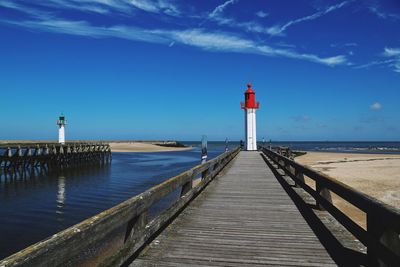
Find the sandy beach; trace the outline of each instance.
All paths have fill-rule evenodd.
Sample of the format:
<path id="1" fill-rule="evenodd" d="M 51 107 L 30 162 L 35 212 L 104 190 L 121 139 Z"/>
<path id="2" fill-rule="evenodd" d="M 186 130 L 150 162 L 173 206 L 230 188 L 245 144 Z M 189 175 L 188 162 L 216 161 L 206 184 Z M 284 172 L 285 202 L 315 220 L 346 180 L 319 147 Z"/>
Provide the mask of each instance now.
<path id="1" fill-rule="evenodd" d="M 368 154 L 342 153 L 308 152 L 306 155 L 296 158 L 296 161 L 328 175 L 360 191 L 384 202 L 395 207 L 400 208 L 400 155 Z M 347 214 L 357 221 L 361 226 L 366 227 L 365 214 L 356 208 L 340 198 L 332 194 L 332 198 L 334 203 Z M 307 181 L 312 185 L 311 181 Z"/>
<path id="2" fill-rule="evenodd" d="M 191 147 L 175 147 L 163 146 L 151 143 L 141 142 L 111 142 L 108 144 L 110 144 L 112 152 L 160 152 L 177 151 L 181 151 L 190 150 L 193 148 Z"/>

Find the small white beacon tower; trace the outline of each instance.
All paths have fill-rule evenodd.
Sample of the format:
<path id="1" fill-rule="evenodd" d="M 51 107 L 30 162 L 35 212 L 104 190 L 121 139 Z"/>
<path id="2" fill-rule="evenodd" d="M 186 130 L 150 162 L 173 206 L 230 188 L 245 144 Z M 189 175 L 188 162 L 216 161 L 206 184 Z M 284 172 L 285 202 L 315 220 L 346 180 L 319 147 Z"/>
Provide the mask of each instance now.
<path id="1" fill-rule="evenodd" d="M 59 126 L 59 136 L 58 140 L 60 144 L 65 144 L 65 125 L 67 124 L 65 118 L 64 114 L 62 112 L 57 121 L 57 125 Z"/>
<path id="2" fill-rule="evenodd" d="M 245 119 L 245 132 L 246 150 L 251 151 L 256 151 L 257 149 L 256 126 L 256 111 L 259 107 L 259 102 L 255 102 L 255 93 L 252 88 L 252 87 L 251 83 L 247 85 L 248 89 L 244 92 L 245 98 L 245 103 L 241 102 L 241 107 L 244 111 Z"/>

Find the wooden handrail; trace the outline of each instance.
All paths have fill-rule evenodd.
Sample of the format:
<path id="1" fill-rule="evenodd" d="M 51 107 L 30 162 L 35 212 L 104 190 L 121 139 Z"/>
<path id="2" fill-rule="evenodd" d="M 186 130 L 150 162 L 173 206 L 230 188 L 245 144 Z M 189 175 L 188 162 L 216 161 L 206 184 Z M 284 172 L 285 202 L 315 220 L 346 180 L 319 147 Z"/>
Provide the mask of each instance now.
<path id="1" fill-rule="evenodd" d="M 267 148 L 263 147 L 262 151 L 281 168 L 295 181 L 296 185 L 301 187 L 315 199 L 318 207 L 322 209 L 326 209 L 330 214 L 366 246 L 368 250 L 368 262 L 373 266 L 400 266 L 400 210 L 384 203 L 353 188 L 329 176 L 302 165 L 294 161 Z M 367 231 L 362 228 L 335 206 L 331 202 L 330 191 L 366 213 L 367 215 Z M 304 175 L 315 181 L 316 186 L 315 190 L 305 183 Z"/>
<path id="2" fill-rule="evenodd" d="M 65 266 L 86 265 L 119 266 L 131 257 L 173 218 L 239 153 L 240 149 L 236 148 L 221 155 L 203 164 L 198 165 L 159 184 L 138 195 L 127 200 L 86 220 L 56 234 L 46 240 L 37 243 L 0 261 L 0 266 Z M 155 218 L 148 222 L 148 212 L 151 207 L 166 196 L 181 188 L 180 197 L 167 209 L 163 211 Z M 201 181 L 196 187 L 192 187 L 192 180 L 201 175 Z"/>

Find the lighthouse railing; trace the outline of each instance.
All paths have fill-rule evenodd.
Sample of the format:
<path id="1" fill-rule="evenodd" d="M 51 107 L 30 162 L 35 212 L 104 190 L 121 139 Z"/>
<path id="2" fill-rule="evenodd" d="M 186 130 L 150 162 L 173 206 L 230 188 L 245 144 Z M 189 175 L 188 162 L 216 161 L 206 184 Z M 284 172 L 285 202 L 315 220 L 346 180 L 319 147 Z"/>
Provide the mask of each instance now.
<path id="1" fill-rule="evenodd" d="M 54 235 L 46 240 L 37 243 L 1 261 L 0 265 L 5 267 L 12 266 L 74 266 L 78 265 L 83 266 L 90 264 L 105 266 L 120 266 L 132 257 L 160 231 L 165 227 L 185 208 L 188 203 L 206 187 L 239 152 L 241 148 L 236 148 L 221 155 L 205 163 L 198 165 L 159 184 L 142 193 L 65 230 Z M 170 207 L 164 210 L 153 219 L 149 220 L 149 211 L 152 206 L 176 191 L 180 190 L 178 198 Z M 194 186 L 193 180 L 201 175 L 201 181 Z"/>
<path id="2" fill-rule="evenodd" d="M 313 169 L 302 165 L 287 157 L 265 147 L 261 147 L 262 152 L 276 164 L 295 182 L 295 186 L 300 187 L 315 199 L 317 208 L 328 212 L 342 225 L 364 245 L 367 247 L 367 262 L 372 266 L 400 266 L 400 209 L 390 206 L 347 185 L 335 179 Z M 366 214 L 367 225 L 366 229 L 360 226 L 336 206 L 332 203 L 331 192 L 362 211 Z M 305 177 L 310 179 L 316 184 L 314 188 L 306 182 Z"/>
<path id="3" fill-rule="evenodd" d="M 250 108 L 259 109 L 260 105 L 259 101 L 258 103 L 257 101 L 252 108 L 251 106 Z M 245 102 L 240 102 L 241 108 L 244 109 L 248 108 L 247 106 L 246 108 Z"/>

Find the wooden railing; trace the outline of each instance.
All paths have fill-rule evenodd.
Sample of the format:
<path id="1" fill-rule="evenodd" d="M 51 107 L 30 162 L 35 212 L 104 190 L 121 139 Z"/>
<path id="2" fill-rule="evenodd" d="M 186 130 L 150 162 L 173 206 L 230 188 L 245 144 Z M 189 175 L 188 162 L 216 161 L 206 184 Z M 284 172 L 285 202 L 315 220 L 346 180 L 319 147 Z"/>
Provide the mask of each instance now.
<path id="1" fill-rule="evenodd" d="M 301 187 L 314 198 L 318 207 L 327 211 L 362 243 L 367 247 L 367 261 L 370 266 L 400 266 L 400 210 L 386 204 L 354 189 L 326 175 L 304 166 L 286 157 L 266 148 L 262 148 L 262 151 L 294 180 L 297 186 Z M 332 203 L 330 192 L 334 193 L 338 196 L 356 207 L 366 213 L 367 219 L 367 230 L 363 228 L 346 215 Z M 315 190 L 305 183 L 304 175 L 315 181 Z"/>
<path id="2" fill-rule="evenodd" d="M 4 267 L 11 266 L 105 266 L 119 266 L 128 260 L 133 259 L 142 246 L 149 242 L 155 234 L 168 224 L 229 162 L 239 153 L 240 148 L 226 152 L 216 158 L 173 177 L 154 187 L 107 210 L 61 232 L 54 235 L 48 239 L 33 245 L 1 261 L 0 266 Z M 163 211 L 149 222 L 149 208 L 175 191 L 180 190 L 178 199 L 167 209 Z M 201 178 L 200 182 L 193 188 L 193 179 Z"/>

